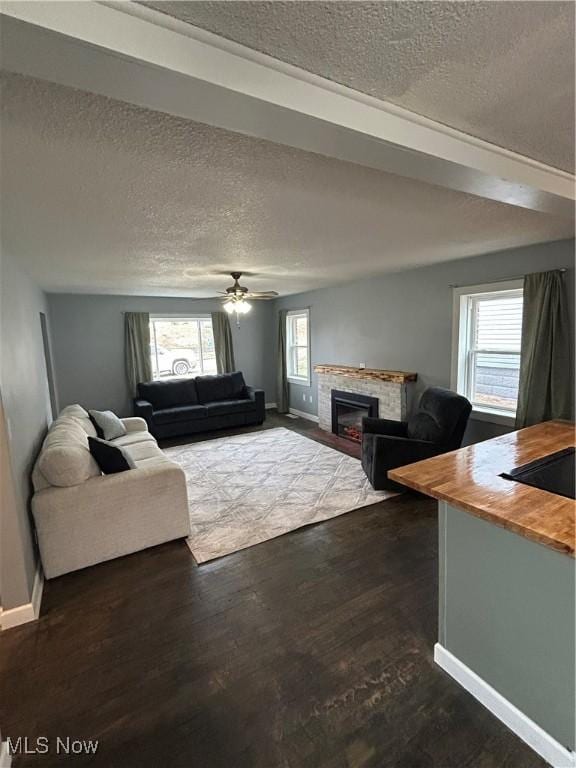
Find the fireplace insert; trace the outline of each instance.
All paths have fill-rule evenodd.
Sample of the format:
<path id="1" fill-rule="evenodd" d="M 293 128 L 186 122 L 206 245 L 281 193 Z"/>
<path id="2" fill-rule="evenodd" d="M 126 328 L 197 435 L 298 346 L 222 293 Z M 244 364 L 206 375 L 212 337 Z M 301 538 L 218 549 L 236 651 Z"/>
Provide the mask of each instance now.
<path id="1" fill-rule="evenodd" d="M 362 441 L 362 420 L 364 416 L 378 417 L 378 409 L 379 403 L 378 398 L 344 391 L 332 390 L 331 395 L 332 419 L 332 433 L 357 443 Z"/>

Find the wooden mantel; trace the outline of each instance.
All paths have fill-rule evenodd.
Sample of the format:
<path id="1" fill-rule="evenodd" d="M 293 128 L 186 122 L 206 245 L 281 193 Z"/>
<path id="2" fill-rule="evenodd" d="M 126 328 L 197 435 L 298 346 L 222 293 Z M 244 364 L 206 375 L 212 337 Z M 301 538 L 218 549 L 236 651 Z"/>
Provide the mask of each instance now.
<path id="1" fill-rule="evenodd" d="M 350 366 L 325 364 L 321 364 L 314 367 L 314 371 L 319 374 L 338 375 L 346 376 L 356 379 L 369 379 L 400 384 L 417 381 L 417 373 L 365 368 L 358 368 Z"/>

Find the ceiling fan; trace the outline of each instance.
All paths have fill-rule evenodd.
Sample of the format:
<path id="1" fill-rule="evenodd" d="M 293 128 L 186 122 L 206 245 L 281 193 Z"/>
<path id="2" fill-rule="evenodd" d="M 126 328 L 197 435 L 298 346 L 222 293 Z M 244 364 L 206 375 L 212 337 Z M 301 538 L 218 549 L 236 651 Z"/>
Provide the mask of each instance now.
<path id="1" fill-rule="evenodd" d="M 219 292 L 221 300 L 224 302 L 224 310 L 230 314 L 235 313 L 238 326 L 240 316 L 250 311 L 252 305 L 246 300 L 269 300 L 273 299 L 279 295 L 277 291 L 254 292 L 245 287 L 240 285 L 241 272 L 231 272 L 230 274 L 234 281 L 233 285 L 227 288 L 225 292 Z"/>

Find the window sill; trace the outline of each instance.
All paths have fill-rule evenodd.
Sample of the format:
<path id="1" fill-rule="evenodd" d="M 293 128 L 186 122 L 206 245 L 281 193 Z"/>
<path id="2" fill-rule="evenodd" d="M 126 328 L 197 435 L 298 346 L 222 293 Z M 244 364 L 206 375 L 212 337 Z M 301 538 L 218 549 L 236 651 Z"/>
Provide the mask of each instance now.
<path id="1" fill-rule="evenodd" d="M 291 376 L 287 376 L 287 381 L 292 384 L 303 386 L 307 386 L 310 387 L 311 383 L 310 379 L 306 378 L 299 378 Z"/>
<path id="2" fill-rule="evenodd" d="M 487 422 L 501 425 L 514 427 L 515 425 L 516 415 L 503 413 L 499 411 L 486 409 L 479 409 L 474 406 L 470 418 L 474 420 Z"/>

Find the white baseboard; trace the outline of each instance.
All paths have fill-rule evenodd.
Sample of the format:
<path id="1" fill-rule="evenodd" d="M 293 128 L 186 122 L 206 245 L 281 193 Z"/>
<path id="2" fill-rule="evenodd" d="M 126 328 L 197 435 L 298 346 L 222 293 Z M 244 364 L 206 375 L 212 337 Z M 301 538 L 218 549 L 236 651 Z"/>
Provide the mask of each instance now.
<path id="1" fill-rule="evenodd" d="M 265 408 L 266 410 L 271 409 L 276 409 L 277 407 L 277 403 L 273 402 L 269 402 L 265 404 Z"/>
<path id="2" fill-rule="evenodd" d="M 318 416 L 292 408 L 290 408 L 289 413 L 296 416 L 309 420 L 313 422 L 318 423 L 319 419 Z"/>
<path id="3" fill-rule="evenodd" d="M 0 628 L 4 630 L 18 626 L 35 620 L 39 617 L 44 583 L 44 579 L 40 564 L 38 566 L 35 577 L 31 601 L 26 604 L 2 611 L 0 614 Z"/>
<path id="4" fill-rule="evenodd" d="M 0 743 L 0 768 L 11 768 L 12 762 L 12 757 L 9 752 L 8 747 L 8 743 L 4 741 Z"/>
<path id="5" fill-rule="evenodd" d="M 456 657 L 441 645 L 437 643 L 434 648 L 434 659 L 437 664 L 537 753 L 548 763 L 555 768 L 576 768 L 576 754 L 564 747 L 537 724 L 523 713 Z"/>

